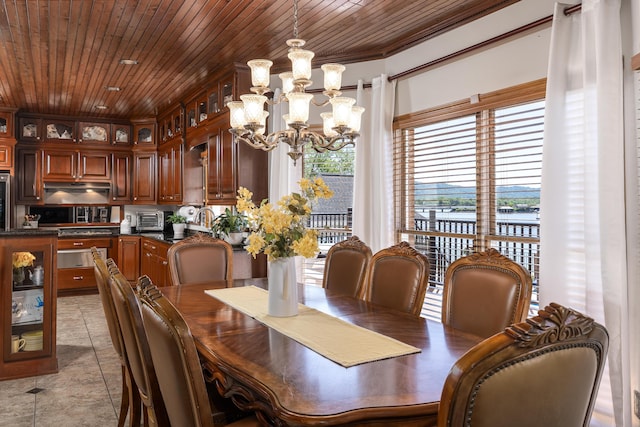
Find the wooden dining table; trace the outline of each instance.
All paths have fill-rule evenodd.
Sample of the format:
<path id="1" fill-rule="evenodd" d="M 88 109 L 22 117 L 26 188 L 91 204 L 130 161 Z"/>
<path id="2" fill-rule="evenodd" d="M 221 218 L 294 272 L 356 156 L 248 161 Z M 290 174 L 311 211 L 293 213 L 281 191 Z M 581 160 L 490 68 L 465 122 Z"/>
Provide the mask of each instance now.
<path id="1" fill-rule="evenodd" d="M 161 288 L 164 294 L 183 315 L 194 337 L 207 379 L 215 384 L 220 394 L 231 399 L 240 409 L 254 411 L 262 424 L 281 426 L 338 425 L 383 425 L 422 426 L 435 425 L 441 392 L 449 371 L 457 359 L 482 339 L 454 329 L 437 322 L 376 305 L 315 286 L 298 285 L 299 302 L 311 308 L 418 348 L 418 353 L 369 362 L 345 368 L 288 337 L 266 326 L 259 321 L 206 294 L 206 290 L 226 287 L 224 281 Z M 234 281 L 234 287 L 251 285 L 267 288 L 266 279 L 244 279 Z"/>

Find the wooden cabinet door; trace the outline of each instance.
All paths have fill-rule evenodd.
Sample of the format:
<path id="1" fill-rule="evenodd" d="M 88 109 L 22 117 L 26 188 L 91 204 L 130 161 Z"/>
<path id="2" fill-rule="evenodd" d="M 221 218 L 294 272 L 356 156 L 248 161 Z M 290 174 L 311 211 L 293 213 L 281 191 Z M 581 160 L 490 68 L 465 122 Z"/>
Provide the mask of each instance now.
<path id="1" fill-rule="evenodd" d="M 175 141 L 160 148 L 158 153 L 159 177 L 159 192 L 158 203 L 178 204 L 182 202 L 182 176 L 183 162 L 182 145 L 180 141 Z"/>
<path id="2" fill-rule="evenodd" d="M 38 142 L 43 140 L 42 120 L 38 118 L 24 117 L 20 117 L 19 121 L 18 138 L 21 141 L 34 142 Z"/>
<path id="3" fill-rule="evenodd" d="M 237 188 L 237 144 L 232 135 L 224 125 L 226 121 L 222 121 L 220 126 L 215 133 L 210 136 L 209 143 L 207 189 L 207 198 L 209 203 L 228 203 L 235 204 L 235 200 Z"/>
<path id="4" fill-rule="evenodd" d="M 138 124 L 134 125 L 133 136 L 133 142 L 134 146 L 139 146 L 141 147 L 148 146 L 152 147 L 156 145 L 155 138 L 155 123 L 145 123 L 143 124 Z"/>
<path id="5" fill-rule="evenodd" d="M 14 113 L 11 111 L 0 111 L 0 138 L 14 138 L 14 131 L 13 127 L 14 119 Z"/>
<path id="6" fill-rule="evenodd" d="M 76 122 L 67 120 L 45 120 L 43 126 L 43 134 L 45 142 L 77 142 L 76 127 Z"/>
<path id="7" fill-rule="evenodd" d="M 0 144 L 0 168 L 9 169 L 13 168 L 13 145 L 7 144 Z"/>
<path id="8" fill-rule="evenodd" d="M 44 149 L 43 181 L 76 181 L 78 173 L 77 168 L 77 161 L 78 153 L 75 151 L 64 151 L 50 150 Z"/>
<path id="9" fill-rule="evenodd" d="M 131 155 L 125 152 L 117 152 L 113 154 L 113 172 L 112 195 L 112 200 L 115 202 L 127 202 L 131 201 L 132 186 L 131 181 L 132 172 L 131 163 Z"/>
<path id="10" fill-rule="evenodd" d="M 118 252 L 118 265 L 120 270 L 130 283 L 135 283 L 140 275 L 140 260 L 141 256 L 140 243 L 140 237 L 136 236 L 126 236 L 122 235 L 119 237 Z"/>
<path id="11" fill-rule="evenodd" d="M 43 202 L 42 197 L 42 181 L 41 177 L 42 151 L 35 149 L 20 149 L 17 153 L 17 165 L 16 169 L 17 181 L 17 202 L 27 204 L 38 204 Z"/>
<path id="12" fill-rule="evenodd" d="M 131 128 L 129 125 L 121 124 L 111 124 L 111 139 L 112 137 L 111 144 L 114 145 L 121 145 L 126 146 L 130 145 L 131 139 Z"/>
<path id="13" fill-rule="evenodd" d="M 111 154 L 106 152 L 86 151 L 81 151 L 79 154 L 78 174 L 77 179 L 89 182 L 92 181 L 111 181 Z"/>
<path id="14" fill-rule="evenodd" d="M 79 137 L 78 142 L 82 143 L 101 144 L 109 144 L 111 141 L 110 123 L 97 123 L 79 122 Z"/>
<path id="15" fill-rule="evenodd" d="M 154 152 L 133 152 L 133 204 L 153 204 L 156 200 L 156 184 L 157 180 L 156 171 L 157 154 Z"/>

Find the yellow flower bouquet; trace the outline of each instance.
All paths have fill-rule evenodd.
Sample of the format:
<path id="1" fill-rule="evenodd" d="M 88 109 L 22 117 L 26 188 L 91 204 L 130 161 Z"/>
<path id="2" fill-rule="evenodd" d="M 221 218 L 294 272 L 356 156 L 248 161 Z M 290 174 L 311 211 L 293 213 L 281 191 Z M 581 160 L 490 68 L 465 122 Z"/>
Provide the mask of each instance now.
<path id="1" fill-rule="evenodd" d="M 275 204 L 264 201 L 257 207 L 251 199 L 253 195 L 250 191 L 243 187 L 238 190 L 237 203 L 237 210 L 247 217 L 251 232 L 248 237 L 247 251 L 255 257 L 258 253 L 265 253 L 269 261 L 298 255 L 308 258 L 316 256 L 319 251 L 316 231 L 307 229 L 306 225 L 311 212 L 311 204 L 321 198 L 329 198 L 333 196 L 333 192 L 327 186 L 320 177 L 313 179 L 304 178 L 299 181 L 300 193 L 292 193 L 283 197 Z"/>
<path id="2" fill-rule="evenodd" d="M 17 269 L 23 267 L 28 267 L 33 266 L 33 263 L 36 258 L 32 253 L 28 252 L 14 252 L 12 259 L 13 264 L 13 268 Z"/>

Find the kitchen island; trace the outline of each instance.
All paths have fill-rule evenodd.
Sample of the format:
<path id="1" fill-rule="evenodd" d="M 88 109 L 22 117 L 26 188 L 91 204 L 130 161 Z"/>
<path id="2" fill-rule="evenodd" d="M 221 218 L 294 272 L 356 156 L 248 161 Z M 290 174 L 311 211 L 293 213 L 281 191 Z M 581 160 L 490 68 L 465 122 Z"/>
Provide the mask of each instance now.
<path id="1" fill-rule="evenodd" d="M 57 231 L 42 229 L 17 229 L 0 232 L 0 276 L 2 277 L 0 293 L 1 315 L 0 322 L 0 339 L 2 347 L 0 361 L 0 380 L 18 378 L 58 372 L 56 349 L 56 302 L 57 280 L 56 268 L 57 264 Z"/>

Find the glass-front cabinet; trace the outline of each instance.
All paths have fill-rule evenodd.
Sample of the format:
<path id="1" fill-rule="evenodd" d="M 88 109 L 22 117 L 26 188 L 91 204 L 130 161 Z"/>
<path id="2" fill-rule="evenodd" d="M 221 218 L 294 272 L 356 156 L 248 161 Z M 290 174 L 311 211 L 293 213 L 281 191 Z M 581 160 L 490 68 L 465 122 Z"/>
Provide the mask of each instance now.
<path id="1" fill-rule="evenodd" d="M 49 236 L 32 236 L 19 235 L 7 237 L 0 237 L 2 244 L 2 318 L 2 363 L 0 363 L 0 379 L 18 378 L 57 372 L 55 318 L 56 320 L 55 274 L 57 243 L 57 236 L 53 234 Z"/>

